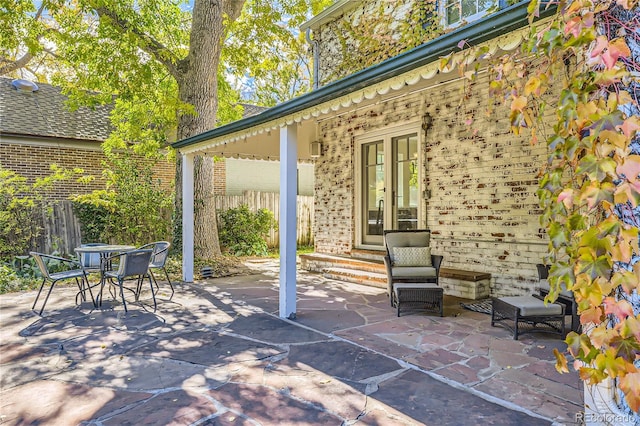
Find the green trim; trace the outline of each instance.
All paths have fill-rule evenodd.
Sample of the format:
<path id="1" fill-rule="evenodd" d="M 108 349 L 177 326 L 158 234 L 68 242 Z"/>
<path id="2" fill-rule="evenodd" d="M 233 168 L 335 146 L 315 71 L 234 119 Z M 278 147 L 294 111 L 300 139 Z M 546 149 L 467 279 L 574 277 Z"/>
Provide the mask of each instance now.
<path id="1" fill-rule="evenodd" d="M 247 129 L 303 110 L 362 89 L 439 60 L 443 56 L 452 51 L 459 51 L 458 43 L 464 39 L 471 47 L 528 25 L 528 17 L 527 8 L 530 1 L 523 1 L 479 20 L 466 25 L 406 52 L 319 88 L 313 91 L 275 106 L 257 115 L 246 118 L 176 142 L 171 145 L 177 149 Z M 550 7 L 540 13 L 541 17 L 547 17 L 554 13 L 555 9 Z"/>

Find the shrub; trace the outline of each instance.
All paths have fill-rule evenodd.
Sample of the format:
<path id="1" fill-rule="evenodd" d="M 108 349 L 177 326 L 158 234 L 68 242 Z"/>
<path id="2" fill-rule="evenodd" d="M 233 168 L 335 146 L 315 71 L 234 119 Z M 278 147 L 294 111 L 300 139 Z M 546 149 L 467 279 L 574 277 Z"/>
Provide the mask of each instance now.
<path id="1" fill-rule="evenodd" d="M 259 255 L 263 256 L 268 254 L 268 248 L 265 238 L 272 227 L 276 225 L 273 213 L 266 209 L 260 209 L 256 212 L 251 212 L 245 204 L 239 207 L 230 209 L 219 213 L 219 236 L 220 244 L 230 253 L 237 256 L 242 256 Z"/>
<path id="2" fill-rule="evenodd" d="M 26 178 L 12 171 L 0 167 L 0 260 L 7 261 L 15 255 L 24 254 L 29 250 L 41 230 L 36 214 L 41 210 L 39 201 L 34 194 L 32 186 L 28 184 Z"/>
<path id="3" fill-rule="evenodd" d="M 28 182 L 26 178 L 10 170 L 0 167 L 0 262 L 7 262 L 15 256 L 27 254 L 29 250 L 35 248 L 36 241 L 42 230 L 44 215 L 51 214 L 53 202 L 48 196 L 56 183 L 78 176 L 83 173 L 83 169 L 66 169 L 53 164 L 50 167 L 51 174 L 37 179 L 32 183 Z"/>
<path id="4" fill-rule="evenodd" d="M 157 240 L 165 240 L 170 233 L 170 209 L 172 205 L 173 195 L 171 191 L 161 185 L 160 181 L 154 178 L 153 173 L 154 162 L 150 159 L 136 157 L 128 153 L 109 154 L 107 168 L 104 172 L 107 182 L 107 188 L 74 197 L 74 211 L 80 220 L 82 237 L 86 241 L 117 241 L 122 243 L 139 244 Z"/>

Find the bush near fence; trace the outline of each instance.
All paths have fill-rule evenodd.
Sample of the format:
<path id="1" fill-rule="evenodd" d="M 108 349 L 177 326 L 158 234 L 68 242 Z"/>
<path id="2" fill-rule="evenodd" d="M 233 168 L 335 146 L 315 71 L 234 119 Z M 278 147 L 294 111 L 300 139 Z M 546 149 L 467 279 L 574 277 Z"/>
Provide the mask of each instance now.
<path id="1" fill-rule="evenodd" d="M 255 212 L 262 208 L 264 208 L 273 212 L 276 223 L 279 223 L 280 215 L 280 200 L 279 193 L 250 191 L 246 191 L 241 195 L 220 195 L 215 197 L 215 202 L 217 211 L 223 211 L 232 208 L 236 208 L 244 204 L 253 212 Z M 313 196 L 299 196 L 297 198 L 297 242 L 298 246 L 313 246 L 313 241 L 314 200 Z M 269 247 L 277 247 L 279 243 L 279 234 L 277 229 L 272 228 L 267 238 L 267 243 Z"/>

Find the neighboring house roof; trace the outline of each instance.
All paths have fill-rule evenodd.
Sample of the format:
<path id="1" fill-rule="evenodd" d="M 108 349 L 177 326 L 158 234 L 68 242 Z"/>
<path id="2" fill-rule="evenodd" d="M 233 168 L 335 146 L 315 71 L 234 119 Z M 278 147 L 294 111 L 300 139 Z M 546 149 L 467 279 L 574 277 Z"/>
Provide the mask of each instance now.
<path id="1" fill-rule="evenodd" d="M 243 114 L 242 118 L 245 118 L 257 115 L 270 108 L 264 107 L 251 104 L 244 103 L 240 103 L 240 104 L 243 108 Z"/>
<path id="2" fill-rule="evenodd" d="M 353 93 L 366 91 L 369 87 L 385 81 L 390 81 L 399 76 L 424 66 L 436 64 L 441 57 L 451 52 L 460 51 L 459 43 L 464 40 L 466 46 L 475 46 L 522 28 L 528 25 L 528 1 L 524 1 L 452 31 L 413 49 L 300 96 L 275 106 L 257 115 L 245 118 L 194 136 L 176 142 L 171 145 L 178 149 L 213 139 L 228 137 L 238 139 L 243 132 L 258 126 L 273 123 L 277 126 L 282 119 L 304 111 L 308 111 L 323 104 Z M 548 17 L 556 10 L 553 6 L 540 11 L 540 18 Z M 403 80 L 394 83 L 404 86 L 411 83 Z M 411 75 L 410 80 L 419 80 L 424 77 Z M 439 72 L 434 68 L 433 73 Z M 364 93 L 360 98 L 368 95 Z"/>
<path id="3" fill-rule="evenodd" d="M 72 113 L 66 105 L 67 96 L 63 94 L 60 88 L 45 83 L 36 83 L 39 89 L 34 92 L 24 92 L 17 90 L 12 84 L 12 79 L 0 77 L 0 135 L 25 136 L 100 141 L 104 141 L 111 131 L 109 116 L 112 106 L 100 106 L 93 109 L 83 106 Z"/>

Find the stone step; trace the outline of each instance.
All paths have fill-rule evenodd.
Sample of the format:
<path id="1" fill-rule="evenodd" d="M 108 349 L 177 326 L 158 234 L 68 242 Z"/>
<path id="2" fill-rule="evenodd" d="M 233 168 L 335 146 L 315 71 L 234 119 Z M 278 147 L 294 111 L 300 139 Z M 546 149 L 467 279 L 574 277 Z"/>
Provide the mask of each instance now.
<path id="1" fill-rule="evenodd" d="M 383 262 L 383 259 L 386 254 L 386 250 L 372 250 L 356 249 L 352 249 L 351 253 L 351 257 L 354 258 L 366 260 L 370 260 L 379 262 Z"/>
<path id="2" fill-rule="evenodd" d="M 321 272 L 325 269 L 334 267 L 353 270 L 384 274 L 386 277 L 386 270 L 382 260 L 378 261 L 373 260 L 357 259 L 345 256 L 312 253 L 300 255 L 301 265 L 302 268 L 310 271 Z"/>
<path id="3" fill-rule="evenodd" d="M 382 274 L 373 272 L 361 271 L 353 269 L 336 267 L 332 267 L 330 268 L 326 268 L 322 273 L 325 278 L 356 283 L 381 288 L 387 288 L 387 279 L 386 274 Z"/>

